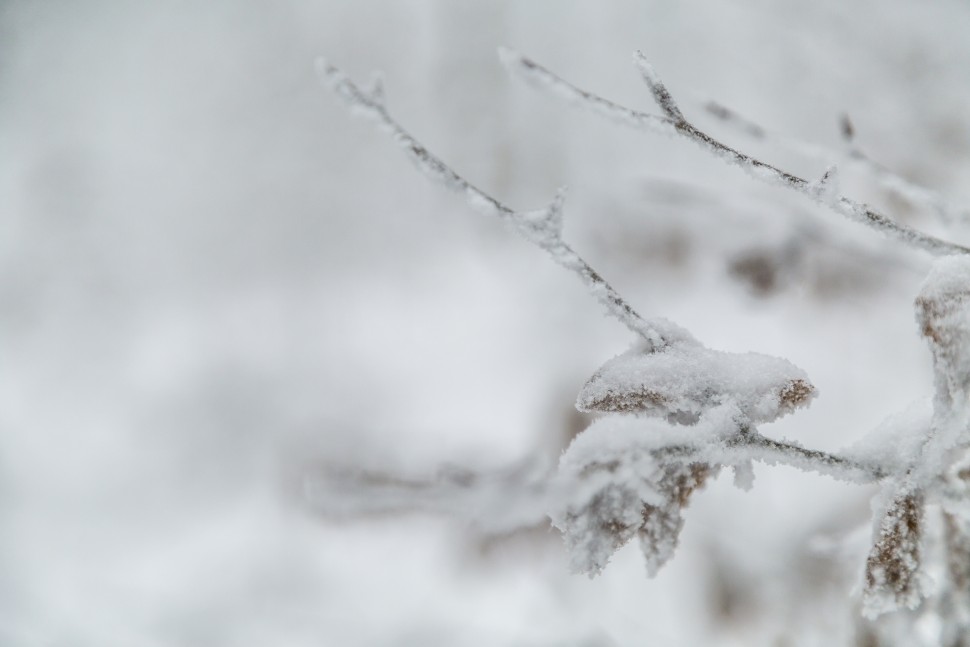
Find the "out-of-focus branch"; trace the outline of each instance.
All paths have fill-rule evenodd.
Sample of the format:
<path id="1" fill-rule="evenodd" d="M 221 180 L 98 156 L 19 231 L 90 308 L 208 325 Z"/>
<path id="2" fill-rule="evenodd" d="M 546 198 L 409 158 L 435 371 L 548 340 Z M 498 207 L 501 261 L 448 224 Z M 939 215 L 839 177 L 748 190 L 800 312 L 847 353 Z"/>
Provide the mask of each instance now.
<path id="1" fill-rule="evenodd" d="M 420 171 L 433 180 L 453 192 L 463 196 L 469 205 L 485 215 L 496 217 L 508 223 L 525 238 L 547 252 L 556 263 L 578 275 L 592 296 L 604 306 L 608 312 L 649 344 L 652 350 L 659 350 L 675 342 L 694 342 L 693 338 L 686 330 L 662 318 L 645 319 L 593 268 L 562 239 L 562 214 L 564 191 L 560 191 L 548 207 L 542 210 L 525 212 L 514 210 L 471 184 L 429 151 L 392 118 L 383 103 L 383 92 L 369 92 L 360 88 L 341 71 L 323 60 L 317 60 L 317 69 L 322 78 L 352 109 L 377 122 L 381 128 L 389 133 Z"/>
<path id="2" fill-rule="evenodd" d="M 965 222 L 970 221 L 970 210 L 952 205 L 939 193 L 910 181 L 881 164 L 856 146 L 854 142 L 854 130 L 848 118 L 843 116 L 840 125 L 840 131 L 848 147 L 846 151 L 837 151 L 818 145 L 802 141 L 770 130 L 715 101 L 706 101 L 703 106 L 705 111 L 725 124 L 755 139 L 775 142 L 791 150 L 811 157 L 828 161 L 840 157 L 863 168 L 882 187 L 899 195 L 915 205 L 924 207 L 941 219 L 944 223 Z"/>
<path id="3" fill-rule="evenodd" d="M 304 498 L 311 510 L 326 517 L 355 518 L 364 516 L 415 513 L 437 514 L 457 519 L 488 533 L 501 533 L 548 522 L 548 514 L 576 498 L 584 485 L 560 478 L 540 462 L 527 460 L 500 469 L 486 471 L 455 467 L 441 468 L 431 479 L 395 474 L 391 469 L 367 470 L 326 466 L 307 474 L 304 483 Z M 886 467 L 827 452 L 805 448 L 795 443 L 770 439 L 752 430 L 736 434 L 721 442 L 707 440 L 690 440 L 689 432 L 684 434 L 683 441 L 666 444 L 657 441 L 650 428 L 643 428 L 643 441 L 651 447 L 648 452 L 659 465 L 687 465 L 702 463 L 717 466 L 750 460 L 815 472 L 837 479 L 859 484 L 874 483 L 890 475 Z"/>
<path id="4" fill-rule="evenodd" d="M 805 195 L 814 201 L 851 220 L 865 224 L 893 238 L 937 255 L 970 254 L 970 248 L 928 235 L 898 223 L 865 205 L 838 194 L 834 169 L 830 169 L 819 181 L 809 181 L 738 151 L 720 142 L 685 119 L 655 73 L 641 54 L 637 53 L 635 60 L 665 116 L 651 115 L 622 106 L 577 87 L 530 59 L 510 50 L 501 50 L 500 55 L 507 68 L 515 75 L 540 88 L 549 91 L 611 120 L 636 129 L 662 134 L 683 136 L 729 164 L 737 166 L 755 178 L 770 184 L 785 186 Z"/>
<path id="5" fill-rule="evenodd" d="M 433 478 L 422 479 L 394 474 L 391 470 L 368 470 L 326 467 L 307 474 L 304 480 L 304 499 L 311 510 L 327 517 L 342 518 L 409 513 L 431 513 L 457 519 L 487 533 L 502 533 L 547 522 L 548 511 L 566 496 L 566 492 L 545 466 L 536 461 L 528 460 L 492 471 L 480 471 L 456 467 L 441 468 Z"/>

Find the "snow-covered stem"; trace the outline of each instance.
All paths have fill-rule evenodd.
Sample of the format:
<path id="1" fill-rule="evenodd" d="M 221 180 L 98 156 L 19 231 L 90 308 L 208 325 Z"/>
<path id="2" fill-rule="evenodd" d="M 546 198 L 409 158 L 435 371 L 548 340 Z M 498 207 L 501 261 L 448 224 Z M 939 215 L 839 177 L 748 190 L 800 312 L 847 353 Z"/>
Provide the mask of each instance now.
<path id="1" fill-rule="evenodd" d="M 791 188 L 848 219 L 867 225 L 890 237 L 937 255 L 970 254 L 970 248 L 934 237 L 898 223 L 868 206 L 845 197 L 818 190 L 818 183 L 807 180 L 750 156 L 724 144 L 683 118 L 656 75 L 650 67 L 649 82 L 664 90 L 660 95 L 654 90 L 654 97 L 667 116 L 652 115 L 622 106 L 575 86 L 534 61 L 515 52 L 502 49 L 499 54 L 510 72 L 534 86 L 551 92 L 573 103 L 620 124 L 644 131 L 669 135 L 679 135 L 695 143 L 725 162 L 739 167 L 753 177 L 767 183 Z M 676 113 L 670 112 L 670 106 L 675 106 Z"/>
<path id="2" fill-rule="evenodd" d="M 885 467 L 876 463 L 865 462 L 837 454 L 806 448 L 794 442 L 772 439 L 753 431 L 733 436 L 726 442 L 725 453 L 751 458 L 769 464 L 787 465 L 803 471 L 812 471 L 838 479 L 862 484 L 877 482 L 888 476 L 889 472 Z"/>
<path id="3" fill-rule="evenodd" d="M 916 206 L 922 206 L 946 223 L 970 221 L 970 210 L 953 205 L 939 193 L 909 180 L 876 161 L 854 144 L 852 127 L 847 118 L 843 117 L 841 131 L 848 146 L 847 150 L 839 151 L 823 146 L 802 141 L 770 130 L 716 101 L 707 101 L 702 105 L 705 111 L 723 123 L 754 139 L 773 142 L 795 152 L 826 161 L 841 157 L 865 170 L 880 186 L 901 196 Z"/>
<path id="4" fill-rule="evenodd" d="M 470 183 L 432 153 L 401 126 L 389 113 L 383 104 L 383 92 L 366 92 L 356 85 L 345 73 L 320 58 L 317 62 L 318 72 L 325 83 L 355 111 L 373 120 L 390 135 L 420 171 L 434 181 L 464 198 L 469 205 L 481 213 L 504 220 L 529 241 L 546 251 L 556 263 L 578 275 L 592 296 L 613 316 L 648 343 L 653 350 L 659 350 L 674 342 L 693 342 L 693 337 L 685 330 L 669 321 L 659 318 L 645 319 L 591 266 L 562 239 L 562 212 L 564 192 L 560 191 L 547 208 L 528 212 L 516 211 Z"/>
<path id="5" fill-rule="evenodd" d="M 884 466 L 874 462 L 867 462 L 833 453 L 807 448 L 793 442 L 768 438 L 753 430 L 747 430 L 727 438 L 722 443 L 691 445 L 687 444 L 667 446 L 653 450 L 655 457 L 665 462 L 678 462 L 687 464 L 701 461 L 714 464 L 730 464 L 747 459 L 754 460 L 770 465 L 784 465 L 806 472 L 814 472 L 840 480 L 860 484 L 866 484 L 878 482 L 890 475 L 891 471 Z"/>

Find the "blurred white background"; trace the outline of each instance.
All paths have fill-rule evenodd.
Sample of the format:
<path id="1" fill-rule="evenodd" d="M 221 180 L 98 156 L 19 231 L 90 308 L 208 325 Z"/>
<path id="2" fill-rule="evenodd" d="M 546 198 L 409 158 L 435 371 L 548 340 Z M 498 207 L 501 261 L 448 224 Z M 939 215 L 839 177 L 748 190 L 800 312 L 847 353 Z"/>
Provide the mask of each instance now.
<path id="1" fill-rule="evenodd" d="M 738 492 L 726 474 L 694 498 L 678 553 L 657 579 L 648 581 L 635 546 L 623 550 L 599 579 L 571 576 L 557 534 L 543 527 L 496 538 L 431 514 L 331 518 L 303 496 L 304 480 L 332 469 L 355 469 L 432 480 L 443 463 L 488 471 L 532 456 L 551 464 L 582 422 L 571 403 L 587 376 L 631 341 L 623 326 L 603 317 L 576 280 L 502 226 L 482 218 L 417 174 L 387 137 L 351 114 L 314 78 L 313 59 L 321 54 L 362 82 L 376 69 L 385 72 L 388 108 L 416 137 L 479 186 L 519 209 L 538 208 L 568 184 L 567 237 L 643 314 L 669 316 L 713 348 L 779 354 L 807 370 L 821 395 L 811 408 L 761 431 L 830 450 L 850 443 L 932 389 L 929 357 L 913 320 L 912 299 L 930 260 L 779 189 L 765 188 L 689 144 L 624 131 L 527 88 L 503 72 L 495 48 L 512 46 L 582 86 L 632 106 L 653 110 L 630 54 L 642 49 L 689 115 L 713 134 L 806 177 L 818 177 L 832 161 L 749 139 L 704 115 L 702 101 L 713 98 L 779 133 L 839 150 L 839 116 L 851 115 L 858 145 L 882 164 L 963 204 L 970 203 L 970 7 L 956 0 L 823 2 L 324 1 L 90 2 L 6 0 L 0 7 L 0 638 L 4 645 L 834 645 L 863 639 L 852 594 L 865 559 L 871 491 L 783 468 L 757 466 L 754 491 Z M 915 226 L 967 243 L 970 237 L 847 168 L 844 190 Z"/>

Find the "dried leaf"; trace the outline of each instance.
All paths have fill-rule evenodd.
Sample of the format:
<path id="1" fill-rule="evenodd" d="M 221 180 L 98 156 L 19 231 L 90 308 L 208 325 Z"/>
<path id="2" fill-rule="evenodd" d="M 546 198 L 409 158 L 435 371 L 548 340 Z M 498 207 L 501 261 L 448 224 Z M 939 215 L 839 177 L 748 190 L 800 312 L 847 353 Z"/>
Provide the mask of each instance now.
<path id="1" fill-rule="evenodd" d="M 555 526 L 560 529 L 570 554 L 573 570 L 593 576 L 605 567 L 614 553 L 637 535 L 647 563 L 648 573 L 652 576 L 673 554 L 683 522 L 682 513 L 692 494 L 717 468 L 701 463 L 687 464 L 676 459 L 675 445 L 670 444 L 669 434 L 674 428 L 658 421 L 641 421 L 638 429 L 610 424 L 595 424 L 577 437 L 564 454 L 560 463 L 559 477 L 572 493 L 561 509 L 551 515 Z"/>
<path id="2" fill-rule="evenodd" d="M 661 490 L 667 493 L 669 497 L 663 506 L 644 505 L 643 523 L 639 529 L 638 534 L 641 550 L 645 558 L 648 575 L 652 578 L 672 556 L 679 539 L 679 535 L 684 523 L 683 513 L 693 492 L 702 487 L 713 471 L 710 465 L 701 463 L 669 466 L 661 483 Z"/>
<path id="3" fill-rule="evenodd" d="M 883 613 L 903 608 L 914 609 L 924 597 L 919 574 L 923 528 L 924 504 L 922 495 L 906 489 L 903 493 L 893 499 L 881 521 L 878 537 L 867 559 L 865 573 L 865 589 L 863 595 L 863 611 L 866 616 L 873 618 Z"/>
<path id="4" fill-rule="evenodd" d="M 755 353 L 731 353 L 712 350 L 697 345 L 677 344 L 658 352 L 646 352 L 637 347 L 605 363 L 584 386 L 578 397 L 577 406 L 581 411 L 621 413 L 636 413 L 667 418 L 675 422 L 694 422 L 711 408 L 734 403 L 746 421 L 758 424 L 772 421 L 808 403 L 816 392 L 803 371 L 786 360 Z"/>

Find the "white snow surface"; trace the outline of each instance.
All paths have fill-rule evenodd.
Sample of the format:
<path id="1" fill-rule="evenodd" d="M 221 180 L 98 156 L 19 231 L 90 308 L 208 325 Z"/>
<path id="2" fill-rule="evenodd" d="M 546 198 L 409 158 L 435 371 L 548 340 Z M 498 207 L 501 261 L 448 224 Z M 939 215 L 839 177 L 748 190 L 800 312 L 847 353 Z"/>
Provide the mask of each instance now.
<path id="1" fill-rule="evenodd" d="M 675 344 L 659 352 L 645 352 L 641 347 L 636 347 L 606 362 L 585 384 L 577 399 L 577 407 L 584 411 L 637 411 L 650 415 L 694 418 L 713 408 L 728 405 L 736 407 L 744 420 L 757 424 L 770 422 L 808 403 L 814 394 L 806 373 L 787 360 L 757 353 L 732 353 L 708 349 L 696 344 Z M 804 394 L 794 402 L 785 397 L 794 388 L 804 388 Z"/>

